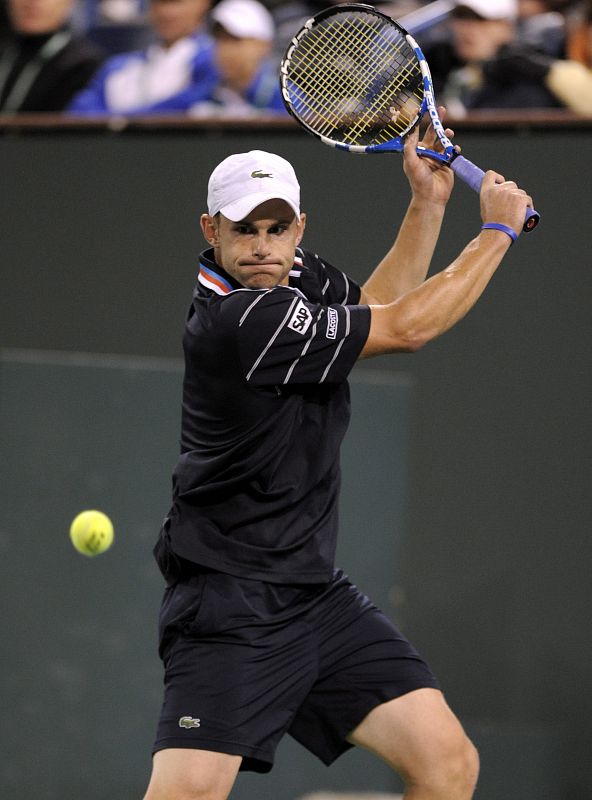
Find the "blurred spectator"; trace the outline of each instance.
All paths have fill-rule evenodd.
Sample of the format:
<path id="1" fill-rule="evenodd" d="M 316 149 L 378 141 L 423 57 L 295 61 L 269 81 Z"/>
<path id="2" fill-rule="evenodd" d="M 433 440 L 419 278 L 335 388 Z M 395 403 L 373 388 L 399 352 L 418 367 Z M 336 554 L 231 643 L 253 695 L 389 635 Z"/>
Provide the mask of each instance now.
<path id="1" fill-rule="evenodd" d="M 87 37 L 96 43 L 111 55 L 143 49 L 155 41 L 155 35 L 148 21 L 149 4 L 148 0 L 77 0 L 77 11 L 74 22 L 85 32 Z"/>
<path id="2" fill-rule="evenodd" d="M 568 32 L 567 50 L 566 54 L 568 59 L 579 62 L 592 70 L 592 0 L 587 0 L 581 7 L 581 15 L 574 16 L 572 25 Z"/>
<path id="3" fill-rule="evenodd" d="M 213 63 L 213 41 L 204 29 L 205 20 L 210 7 L 210 0 L 150 0 L 149 19 L 158 41 L 141 51 L 120 54 L 109 58 L 85 90 L 76 96 L 68 109 L 69 113 L 90 115 L 119 114 L 144 114 L 184 112 L 195 103 L 209 96 L 217 81 L 217 73 Z"/>
<path id="4" fill-rule="evenodd" d="M 277 60 L 271 57 L 275 36 L 274 20 L 268 10 L 256 0 L 222 0 L 213 10 L 210 16 L 214 41 L 214 60 L 219 73 L 219 82 L 207 100 L 193 107 L 191 111 L 193 116 L 204 116 L 210 114 L 233 116 L 251 116 L 263 110 L 286 114 L 280 91 Z"/>
<path id="5" fill-rule="evenodd" d="M 309 18 L 330 6 L 344 2 L 344 0 L 265 0 L 265 5 L 270 11 L 273 17 L 276 30 L 274 51 L 277 58 L 282 57 L 291 39 Z M 375 0 L 371 4 L 394 19 L 397 19 L 425 4 L 426 0 Z"/>
<path id="6" fill-rule="evenodd" d="M 142 0 L 99 0 L 96 4 L 98 15 L 98 19 L 107 23 L 122 24 L 132 23 L 141 20 L 147 9 L 147 4 Z"/>
<path id="7" fill-rule="evenodd" d="M 565 41 L 566 37 L 565 16 L 558 10 L 564 7 L 565 3 L 554 0 L 518 0 L 518 14 L 517 37 L 520 41 L 554 57 L 563 57 L 565 53 Z"/>
<path id="8" fill-rule="evenodd" d="M 7 14 L 6 5 L 4 0 L 0 0 L 0 43 L 6 38 L 9 28 L 9 24 Z"/>
<path id="9" fill-rule="evenodd" d="M 543 83 L 561 103 L 571 110 L 582 115 L 592 116 L 592 1 L 590 1 L 581 24 L 572 33 L 568 47 L 570 59 L 562 59 L 554 58 L 531 46 L 518 42 L 509 45 L 500 55 L 492 69 L 498 82 L 507 82 L 526 78 Z"/>
<path id="10" fill-rule="evenodd" d="M 90 79 L 104 59 L 104 54 L 92 43 L 81 37 L 75 36 L 68 25 L 73 10 L 74 0 L 8 0 L 7 7 L 9 27 L 6 38 L 0 44 L 0 114 L 13 114 L 19 112 L 60 112 L 67 106 L 71 99 Z"/>
<path id="11" fill-rule="evenodd" d="M 561 104 L 539 77 L 528 74 L 509 74 L 496 71 L 498 60 L 503 57 L 508 47 L 516 38 L 517 0 L 463 0 L 456 3 L 450 17 L 452 41 L 427 51 L 427 58 L 437 78 L 435 83 L 438 100 L 444 102 L 451 116 L 463 116 L 469 109 L 516 109 L 557 107 Z"/>
<path id="12" fill-rule="evenodd" d="M 397 14 L 391 14 L 390 10 L 386 12 L 395 19 L 419 41 L 421 39 L 422 46 L 425 48 L 435 42 L 439 41 L 449 35 L 449 29 L 447 25 L 447 20 L 454 5 L 453 0 L 434 0 L 427 3 L 415 3 L 413 8 L 407 7 L 399 10 Z"/>
<path id="13" fill-rule="evenodd" d="M 275 26 L 275 56 L 279 59 L 284 53 L 291 39 L 299 30 L 307 19 L 340 0 L 267 0 L 266 5 L 269 9 L 273 17 Z"/>

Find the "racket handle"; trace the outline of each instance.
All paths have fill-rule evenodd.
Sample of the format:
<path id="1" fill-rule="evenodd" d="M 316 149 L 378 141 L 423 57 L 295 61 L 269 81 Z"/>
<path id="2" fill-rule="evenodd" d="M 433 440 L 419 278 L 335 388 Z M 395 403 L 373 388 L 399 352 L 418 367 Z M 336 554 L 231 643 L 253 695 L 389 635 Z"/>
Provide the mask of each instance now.
<path id="1" fill-rule="evenodd" d="M 484 175 L 484 171 L 467 159 L 461 156 L 457 156 L 450 165 L 455 174 L 477 193 L 479 193 Z M 523 228 L 523 232 L 530 232 L 537 226 L 540 220 L 540 214 L 535 210 L 531 208 L 527 208 Z"/>

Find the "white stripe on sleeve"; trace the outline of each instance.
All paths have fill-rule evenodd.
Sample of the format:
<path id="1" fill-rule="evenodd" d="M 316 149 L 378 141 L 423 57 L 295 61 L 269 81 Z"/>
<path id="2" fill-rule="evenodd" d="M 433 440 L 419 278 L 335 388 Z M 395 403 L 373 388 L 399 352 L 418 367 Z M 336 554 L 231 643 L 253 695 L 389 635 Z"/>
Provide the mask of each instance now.
<path id="1" fill-rule="evenodd" d="M 346 328 L 345 335 L 339 342 L 334 353 L 333 357 L 330 362 L 327 366 L 319 382 L 319 383 L 323 383 L 327 376 L 331 367 L 335 361 L 338 355 L 345 340 L 350 332 L 350 314 L 348 306 L 343 306 L 346 313 Z"/>
<path id="2" fill-rule="evenodd" d="M 342 300 L 342 305 L 346 305 L 349 293 L 349 280 L 346 274 L 342 273 L 343 276 L 345 281 L 345 296 L 343 302 Z"/>
<path id="3" fill-rule="evenodd" d="M 267 292 L 272 291 L 268 289 L 269 290 L 262 291 L 261 293 L 245 311 L 239 321 L 239 327 L 241 326 L 248 315 L 254 306 L 264 297 Z"/>
<path id="4" fill-rule="evenodd" d="M 299 301 L 299 297 L 295 297 L 292 302 L 284 318 L 272 336 L 267 344 L 254 363 L 251 369 L 247 375 L 245 380 L 249 381 L 253 373 L 277 337 L 289 318 L 295 306 Z"/>
<path id="5" fill-rule="evenodd" d="M 301 358 L 305 355 L 309 348 L 316 335 L 317 325 L 321 317 L 324 312 L 324 309 L 320 309 L 318 316 L 313 325 L 311 334 L 309 338 L 306 342 L 300 355 L 295 360 L 289 369 L 283 381 L 284 384 L 288 383 L 289 380 L 294 370 Z"/>

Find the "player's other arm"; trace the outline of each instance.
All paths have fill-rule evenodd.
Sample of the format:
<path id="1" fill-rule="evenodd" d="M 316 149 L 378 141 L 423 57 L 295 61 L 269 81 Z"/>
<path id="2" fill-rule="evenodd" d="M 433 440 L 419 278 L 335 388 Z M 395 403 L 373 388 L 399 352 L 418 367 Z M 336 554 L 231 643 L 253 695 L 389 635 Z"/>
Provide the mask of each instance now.
<path id="1" fill-rule="evenodd" d="M 405 216 L 397 237 L 392 247 L 362 287 L 362 304 L 386 304 L 395 300 L 420 285 L 425 280 L 440 232 L 445 209 L 445 205 L 412 200 Z"/>
<path id="2" fill-rule="evenodd" d="M 501 262 L 511 243 L 510 237 L 502 231 L 486 229 L 467 245 L 457 258 L 448 267 L 393 302 L 385 305 L 370 305 L 372 315 L 369 335 L 360 357 L 396 352 L 414 352 L 449 329 L 466 315 L 482 294 Z M 501 175 L 490 171 L 485 176 L 481 192 L 481 210 L 483 221 L 504 224 L 517 232 L 521 231 L 527 205 L 532 205 L 532 199 L 512 182 L 506 182 Z"/>

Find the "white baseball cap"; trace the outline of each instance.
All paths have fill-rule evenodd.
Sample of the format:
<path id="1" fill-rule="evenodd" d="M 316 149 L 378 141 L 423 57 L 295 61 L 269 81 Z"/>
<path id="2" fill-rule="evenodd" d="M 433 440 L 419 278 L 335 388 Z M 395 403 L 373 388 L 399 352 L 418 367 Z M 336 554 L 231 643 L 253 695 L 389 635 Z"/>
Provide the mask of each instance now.
<path id="1" fill-rule="evenodd" d="M 208 194 L 207 198 L 208 212 L 212 216 L 219 212 L 232 221 L 237 222 L 244 219 L 257 206 L 271 199 L 280 199 L 285 201 L 299 219 L 300 213 L 300 187 L 294 169 L 288 161 L 278 155 L 258 150 L 232 155 L 222 161 L 213 171 L 208 182 Z"/>
<path id="2" fill-rule="evenodd" d="M 465 7 L 471 10 L 476 14 L 484 19 L 495 20 L 516 20 L 518 11 L 518 4 L 517 0 L 456 0 L 456 7 Z"/>
<path id="3" fill-rule="evenodd" d="M 210 14 L 211 21 L 220 24 L 228 33 L 237 38 L 251 38 L 272 43 L 275 36 L 275 28 L 273 19 L 269 11 L 258 0 L 223 0 L 214 7 Z"/>

